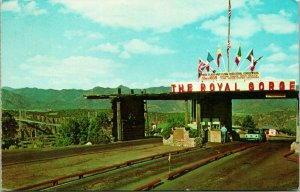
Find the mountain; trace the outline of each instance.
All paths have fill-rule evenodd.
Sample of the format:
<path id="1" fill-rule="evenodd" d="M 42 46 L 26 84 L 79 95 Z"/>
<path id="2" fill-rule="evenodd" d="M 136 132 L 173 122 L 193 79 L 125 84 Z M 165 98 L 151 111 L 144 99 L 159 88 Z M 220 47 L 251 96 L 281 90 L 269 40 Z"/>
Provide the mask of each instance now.
<path id="1" fill-rule="evenodd" d="M 83 95 L 100 94 L 102 95 L 117 94 L 117 88 L 111 88 L 95 87 L 89 90 L 73 89 L 65 89 L 61 90 L 47 89 L 30 88 L 12 89 L 2 88 L 2 108 L 8 110 L 26 109 L 27 110 L 52 110 L 75 109 L 107 109 L 111 108 L 110 100 L 87 100 L 83 98 Z M 174 112 L 183 111 L 183 101 L 149 101 L 148 103 L 150 111 L 165 112 Z M 152 88 L 146 89 L 146 93 L 164 93 L 169 92 L 170 89 L 167 87 L 160 87 L 156 88 Z M 123 94 L 130 94 L 131 90 L 130 88 L 123 86 L 119 86 L 121 89 Z M 142 89 L 134 89 L 134 93 L 141 93 Z"/>
<path id="2" fill-rule="evenodd" d="M 2 109 L 18 109 L 37 110 L 52 110 L 75 109 L 110 109 L 111 105 L 110 100 L 87 100 L 83 98 L 83 95 L 94 94 L 104 95 L 117 94 L 117 88 L 113 88 L 95 87 L 89 90 L 73 89 L 67 89 L 59 90 L 49 89 L 27 88 L 16 89 L 7 87 L 2 87 Z M 294 99 L 275 99 L 269 100 L 233 100 L 232 109 L 234 113 L 251 114 L 262 113 L 266 113 L 278 110 L 291 109 L 297 109 L 297 101 Z M 184 112 L 184 101 L 162 101 L 157 100 L 148 102 L 149 111 L 164 112 Z M 170 92 L 170 88 L 161 86 L 162 87 L 153 87 L 146 89 L 146 93 L 166 93 Z M 124 94 L 129 94 L 131 90 L 125 86 L 121 85 L 119 86 Z M 142 89 L 134 89 L 134 93 L 141 93 Z"/>

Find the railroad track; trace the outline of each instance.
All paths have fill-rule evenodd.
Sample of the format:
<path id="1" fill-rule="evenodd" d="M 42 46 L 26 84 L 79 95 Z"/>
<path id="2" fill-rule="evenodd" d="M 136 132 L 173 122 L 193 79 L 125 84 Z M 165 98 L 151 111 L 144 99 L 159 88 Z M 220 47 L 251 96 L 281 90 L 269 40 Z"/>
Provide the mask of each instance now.
<path id="1" fill-rule="evenodd" d="M 103 153 L 112 149 L 116 151 L 115 147 L 116 148 L 121 151 L 126 147 L 132 146 L 151 145 L 149 144 L 157 145 L 161 145 L 162 141 L 162 138 L 152 138 L 148 139 L 144 139 L 131 141 L 119 142 L 110 144 L 98 145 L 85 146 L 73 147 L 62 148 L 53 150 L 45 151 L 29 151 L 17 153 L 6 152 L 2 152 L 2 166 L 5 167 L 20 164 L 39 162 L 53 160 L 62 158 L 78 156 L 87 155 L 95 153 Z"/>
<path id="2" fill-rule="evenodd" d="M 126 189 L 137 190 L 141 190 L 154 187 L 164 179 L 171 180 L 185 173 L 205 164 L 231 154 L 257 145 L 258 144 L 246 143 L 236 143 L 238 144 L 226 145 L 226 151 L 222 150 L 222 145 L 211 148 L 192 148 L 165 153 L 158 154 L 147 157 L 136 159 L 119 164 L 84 172 L 67 175 L 64 177 L 58 178 L 28 186 L 14 190 L 114 190 L 118 189 L 125 190 L 122 187 L 126 186 Z M 170 165 L 168 160 L 170 157 L 170 153 L 171 155 Z"/>

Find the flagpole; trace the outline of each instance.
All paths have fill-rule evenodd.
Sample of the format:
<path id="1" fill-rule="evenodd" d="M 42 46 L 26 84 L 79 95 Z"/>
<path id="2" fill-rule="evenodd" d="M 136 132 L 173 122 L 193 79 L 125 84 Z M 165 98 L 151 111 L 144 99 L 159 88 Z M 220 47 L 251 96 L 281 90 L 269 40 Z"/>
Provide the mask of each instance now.
<path id="1" fill-rule="evenodd" d="M 224 69 L 224 72 L 226 72 L 226 69 L 224 59 L 222 55 L 222 61 Z"/>
<path id="2" fill-rule="evenodd" d="M 230 25 L 231 9 L 231 4 L 230 0 L 229 0 L 228 9 L 228 40 L 227 51 L 228 67 L 228 72 L 230 72 L 230 46 L 231 48 L 230 41 Z"/>
<path id="3" fill-rule="evenodd" d="M 244 63 L 244 62 L 246 59 L 247 58 L 243 58 L 243 60 L 239 66 L 238 66 L 236 71 L 238 72 L 241 67 Z"/>

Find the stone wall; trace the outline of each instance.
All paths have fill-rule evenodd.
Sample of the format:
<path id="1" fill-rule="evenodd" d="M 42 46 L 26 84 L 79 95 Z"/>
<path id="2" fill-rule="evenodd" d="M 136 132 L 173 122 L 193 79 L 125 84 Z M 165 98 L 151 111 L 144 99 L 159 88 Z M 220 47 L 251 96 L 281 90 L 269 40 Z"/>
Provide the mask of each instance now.
<path id="1" fill-rule="evenodd" d="M 221 143 L 221 134 L 220 130 L 210 130 L 210 142 L 216 142 Z"/>
<path id="2" fill-rule="evenodd" d="M 189 131 L 186 131 L 185 128 L 176 128 L 168 139 L 163 139 L 163 144 L 166 145 L 176 146 L 187 147 L 196 147 L 195 138 L 190 138 L 189 135 Z"/>

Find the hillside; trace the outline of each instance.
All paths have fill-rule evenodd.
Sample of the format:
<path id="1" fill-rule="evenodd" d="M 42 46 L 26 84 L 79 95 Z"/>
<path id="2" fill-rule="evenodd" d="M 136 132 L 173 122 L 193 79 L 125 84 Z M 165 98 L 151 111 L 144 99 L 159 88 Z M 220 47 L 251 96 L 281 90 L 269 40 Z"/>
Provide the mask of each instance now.
<path id="1" fill-rule="evenodd" d="M 83 98 L 83 95 L 92 94 L 103 94 L 101 95 L 116 94 L 117 92 L 117 88 L 110 88 L 96 87 L 90 90 L 70 89 L 57 90 L 49 89 L 26 88 L 16 89 L 5 87 L 2 90 L 2 108 L 9 110 L 25 109 L 30 110 L 53 110 L 76 109 L 109 109 L 111 106 L 110 100 L 87 100 Z M 183 111 L 183 101 L 149 101 L 149 111 L 166 112 L 174 112 Z M 169 92 L 169 87 L 154 87 L 152 88 L 146 89 L 146 93 L 164 93 Z M 130 94 L 130 88 L 121 85 L 122 93 L 126 94 Z M 139 93 L 143 90 L 137 89 L 134 90 L 135 93 Z"/>
<path id="2" fill-rule="evenodd" d="M 110 88 L 96 87 L 90 90 L 72 89 L 67 89 L 59 90 L 49 89 L 27 88 L 15 89 L 8 87 L 2 87 L 2 108 L 11 110 L 13 109 L 42 110 L 54 110 L 77 109 L 110 109 L 111 105 L 110 100 L 87 100 L 83 98 L 83 95 L 90 94 L 117 94 L 117 88 Z M 269 100 L 233 100 L 233 104 L 232 107 L 233 113 L 240 114 L 261 114 L 279 110 L 292 109 L 297 110 L 297 104 L 296 100 L 288 99 L 275 99 Z M 179 112 L 184 110 L 184 106 L 183 101 L 148 101 L 149 111 L 162 112 Z M 146 89 L 146 93 L 166 93 L 170 91 L 170 87 L 153 87 Z M 130 88 L 124 86 L 120 86 L 124 94 L 130 94 Z M 143 90 L 135 89 L 135 93 L 139 93 Z"/>

